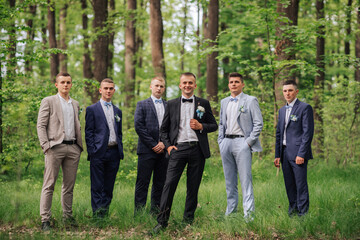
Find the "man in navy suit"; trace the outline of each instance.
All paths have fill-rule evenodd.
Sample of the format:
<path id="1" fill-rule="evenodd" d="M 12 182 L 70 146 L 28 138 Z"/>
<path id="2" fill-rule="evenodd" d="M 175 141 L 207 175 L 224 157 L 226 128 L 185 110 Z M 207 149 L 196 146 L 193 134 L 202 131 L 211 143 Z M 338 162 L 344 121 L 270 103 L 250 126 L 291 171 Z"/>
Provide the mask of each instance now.
<path id="1" fill-rule="evenodd" d="M 161 98 L 165 90 L 165 80 L 160 77 L 156 77 L 151 80 L 150 88 L 152 93 L 148 99 L 138 102 L 137 105 L 134 118 L 135 129 L 139 137 L 137 150 L 138 158 L 138 169 L 135 190 L 135 214 L 139 210 L 145 207 L 147 199 L 148 189 L 152 173 L 153 173 L 153 181 L 151 195 L 151 213 L 158 214 L 160 205 L 160 199 L 165 180 L 167 167 L 167 160 L 165 157 L 165 146 L 161 140 L 160 142 L 159 131 L 164 115 L 166 102 Z"/>
<path id="2" fill-rule="evenodd" d="M 281 162 L 285 185 L 289 203 L 288 213 L 290 217 L 295 214 L 302 216 L 308 212 L 309 206 L 309 196 L 307 180 L 307 168 L 308 160 L 313 158 L 312 153 L 311 146 L 314 130 L 313 108 L 310 105 L 300 101 L 296 97 L 299 91 L 296 82 L 290 80 L 283 83 L 283 94 L 287 102 L 287 104 L 279 110 L 279 116 L 276 134 L 275 156 L 274 165 L 279 168 Z"/>
<path id="3" fill-rule="evenodd" d="M 158 223 L 153 229 L 151 233 L 155 235 L 167 227 L 174 195 L 179 181 L 185 167 L 187 164 L 187 194 L 183 219 L 185 223 L 192 223 L 197 205 L 198 197 L 198 192 L 205 164 L 205 159 L 210 157 L 210 151 L 208 141 L 207 133 L 212 132 L 217 130 L 217 124 L 212 112 L 209 101 L 198 97 L 194 96 L 194 91 L 196 87 L 196 78 L 194 74 L 187 72 L 181 74 L 179 87 L 182 93 L 181 97 L 168 101 L 165 111 L 164 119 L 160 131 L 160 136 L 170 157 L 167 170 L 165 183 L 161 197 L 160 208 L 160 213 L 157 218 Z"/>
<path id="4" fill-rule="evenodd" d="M 123 159 L 122 130 L 122 114 L 121 110 L 112 104 L 111 100 L 115 90 L 114 82 L 110 78 L 106 78 L 101 82 L 99 91 L 101 95 L 100 101 L 86 108 L 86 114 L 85 137 L 87 146 L 88 158 L 90 162 L 91 192 L 91 201 L 94 217 L 102 218 L 108 215 L 109 208 L 113 195 L 113 190 L 117 172 L 119 168 L 120 159 Z"/>

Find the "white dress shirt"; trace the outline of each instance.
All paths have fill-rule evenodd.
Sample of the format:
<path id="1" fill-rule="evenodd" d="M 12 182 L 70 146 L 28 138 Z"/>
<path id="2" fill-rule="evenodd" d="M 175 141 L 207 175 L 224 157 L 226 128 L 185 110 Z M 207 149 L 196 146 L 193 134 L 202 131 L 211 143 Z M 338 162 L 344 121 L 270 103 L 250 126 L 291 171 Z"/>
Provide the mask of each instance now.
<path id="1" fill-rule="evenodd" d="M 72 100 L 69 96 L 69 101 L 66 101 L 62 96 L 61 98 L 60 94 L 57 94 L 60 100 L 61 105 L 62 109 L 64 124 L 64 129 L 65 133 L 64 140 L 67 141 L 76 140 L 75 135 L 75 126 L 74 109 L 72 104 Z"/>
<path id="2" fill-rule="evenodd" d="M 155 106 L 156 111 L 159 125 L 159 129 L 160 128 L 163 120 L 164 114 L 164 110 L 165 112 L 164 106 L 162 98 L 157 99 L 157 98 L 152 95 L 151 94 L 151 98 Z M 156 103 L 155 100 L 161 100 L 162 102 L 160 103 Z"/>
<path id="3" fill-rule="evenodd" d="M 238 123 L 237 118 L 239 114 L 240 108 L 239 104 L 240 100 L 240 98 L 243 93 L 241 92 L 241 93 L 234 98 L 237 99 L 237 101 L 229 101 L 229 102 L 226 109 L 226 130 L 225 134 L 228 135 L 240 135 L 244 136 L 244 134 L 240 127 Z"/>
<path id="4" fill-rule="evenodd" d="M 194 119 L 195 100 L 194 95 L 189 98 L 188 99 L 193 99 L 193 103 L 187 102 L 181 102 L 180 120 L 178 137 L 177 138 L 177 142 L 179 143 L 183 142 L 198 141 L 197 135 L 196 135 L 195 131 L 191 129 L 190 124 L 190 119 Z M 181 97 L 187 99 L 186 97 L 183 96 Z"/>
<path id="5" fill-rule="evenodd" d="M 286 105 L 291 106 L 291 108 L 286 109 L 285 120 L 285 125 L 283 139 L 283 145 L 287 146 L 286 145 L 286 130 L 288 123 L 291 111 L 292 111 L 292 106 L 293 108 L 295 101 L 296 103 L 297 98 L 296 98 L 289 104 Z"/>
<path id="6" fill-rule="evenodd" d="M 100 98 L 100 102 L 103 110 L 109 127 L 110 133 L 109 139 L 108 146 L 112 146 L 117 145 L 117 144 L 116 136 L 114 127 L 115 125 L 115 121 L 114 112 L 112 104 L 109 106 L 105 106 L 105 101 L 101 99 Z"/>

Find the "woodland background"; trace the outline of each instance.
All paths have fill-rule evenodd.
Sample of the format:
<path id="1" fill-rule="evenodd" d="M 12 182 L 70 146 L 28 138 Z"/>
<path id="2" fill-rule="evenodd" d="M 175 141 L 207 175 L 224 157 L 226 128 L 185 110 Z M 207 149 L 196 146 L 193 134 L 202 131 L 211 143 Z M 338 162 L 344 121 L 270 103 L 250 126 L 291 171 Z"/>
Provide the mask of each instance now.
<path id="1" fill-rule="evenodd" d="M 166 78 L 166 98 L 170 99 L 181 95 L 178 87 L 180 72 L 189 71 L 198 76 L 196 95 L 210 100 L 214 111 L 218 116 L 220 99 L 229 95 L 227 84 L 227 74 L 236 71 L 245 76 L 245 93 L 258 97 L 264 120 L 264 127 L 260 137 L 264 151 L 254 155 L 254 163 L 259 164 L 259 170 L 271 167 L 274 156 L 275 131 L 278 110 L 284 103 L 282 95 L 282 82 L 288 79 L 295 79 L 299 84 L 299 99 L 313 105 L 315 117 L 315 133 L 313 143 L 314 159 L 311 164 L 342 172 L 348 169 L 358 172 L 360 153 L 359 123 L 360 103 L 360 0 L 254 0 L 248 1 L 226 0 L 65 0 L 0 0 L 0 90 L 0 181 L 3 185 L 35 178 L 40 181 L 43 168 L 43 157 L 36 134 L 36 122 L 41 99 L 56 92 L 54 80 L 58 71 L 68 71 L 74 80 L 70 96 L 79 101 L 83 111 L 80 116 L 83 129 L 86 107 L 99 100 L 98 85 L 105 76 L 114 79 L 117 87 L 113 102 L 123 110 L 123 138 L 125 149 L 124 169 L 119 173 L 120 177 L 132 181 L 136 175 L 136 152 L 137 138 L 133 124 L 133 115 L 137 101 L 148 98 L 150 79 L 157 74 Z M 221 162 L 216 141 L 217 133 L 209 135 L 214 162 Z M 360 191 L 357 183 L 352 200 L 355 204 L 355 220 L 359 222 Z M 82 155 L 86 165 L 86 150 Z M 10 222 L 17 222 L 10 217 Z"/>

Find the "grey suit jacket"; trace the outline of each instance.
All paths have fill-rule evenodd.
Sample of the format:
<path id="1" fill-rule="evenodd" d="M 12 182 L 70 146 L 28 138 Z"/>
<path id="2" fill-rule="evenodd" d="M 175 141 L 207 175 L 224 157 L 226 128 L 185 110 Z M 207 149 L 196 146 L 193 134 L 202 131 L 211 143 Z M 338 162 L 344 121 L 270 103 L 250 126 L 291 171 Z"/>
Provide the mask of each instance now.
<path id="1" fill-rule="evenodd" d="M 257 98 L 253 96 L 250 96 L 244 93 L 242 93 L 238 102 L 238 110 L 237 121 L 240 127 L 244 133 L 246 142 L 249 144 L 253 152 L 258 152 L 262 151 L 262 149 L 259 138 L 263 125 L 263 121 L 261 112 Z M 219 131 L 218 140 L 219 146 L 225 136 L 225 133 L 227 128 L 226 123 L 227 122 L 226 113 L 227 106 L 230 100 L 230 96 L 221 100 L 221 107 L 220 114 Z"/>
<path id="2" fill-rule="evenodd" d="M 60 100 L 57 95 L 53 95 L 45 98 L 41 102 L 38 116 L 37 125 L 37 131 L 40 144 L 44 153 L 50 148 L 54 146 L 62 143 L 65 135 L 64 126 L 64 120 Z M 72 99 L 72 103 L 74 111 L 75 127 L 75 135 L 78 146 L 83 150 L 81 134 L 79 116 L 79 104 L 76 100 Z"/>

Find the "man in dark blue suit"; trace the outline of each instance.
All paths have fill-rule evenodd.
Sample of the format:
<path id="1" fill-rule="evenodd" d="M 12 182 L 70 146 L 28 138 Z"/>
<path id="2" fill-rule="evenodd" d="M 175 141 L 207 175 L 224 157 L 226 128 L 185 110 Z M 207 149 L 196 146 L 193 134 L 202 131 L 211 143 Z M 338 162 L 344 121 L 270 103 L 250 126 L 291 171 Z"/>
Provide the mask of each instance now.
<path id="1" fill-rule="evenodd" d="M 135 190 L 135 214 L 139 210 L 145 207 L 147 199 L 148 189 L 152 173 L 153 173 L 153 181 L 151 195 L 151 213 L 156 214 L 158 213 L 160 205 L 160 199 L 165 180 L 167 167 L 167 160 L 165 157 L 165 146 L 161 140 L 160 142 L 159 131 L 164 115 L 166 104 L 161 98 L 165 90 L 165 82 L 163 78 L 159 77 L 154 77 L 151 82 L 150 87 L 152 94 L 148 99 L 138 102 L 137 105 L 134 118 L 135 129 L 139 137 L 137 150 L 138 158 L 138 169 Z"/>
<path id="2" fill-rule="evenodd" d="M 308 160 L 313 158 L 312 153 L 311 146 L 314 130 L 313 108 L 308 104 L 300 101 L 296 98 L 298 91 L 296 82 L 288 80 L 283 85 L 283 94 L 287 102 L 287 104 L 279 110 L 279 117 L 277 127 L 276 135 L 275 158 L 274 163 L 279 169 L 281 161 L 285 185 L 289 203 L 288 213 L 290 217 L 294 214 L 301 216 L 305 215 L 308 211 L 309 207 L 309 196 L 307 180 L 307 168 Z"/>
<path id="3" fill-rule="evenodd" d="M 114 83 L 111 79 L 107 78 L 101 82 L 99 91 L 101 95 L 100 101 L 86 108 L 86 117 L 85 134 L 88 156 L 90 163 L 91 189 L 91 201 L 94 217 L 102 218 L 108 215 L 109 208 L 113 195 L 113 190 L 117 172 L 119 168 L 120 159 L 123 159 L 122 130 L 122 111 L 110 102 L 115 91 L 115 87 Z"/>

